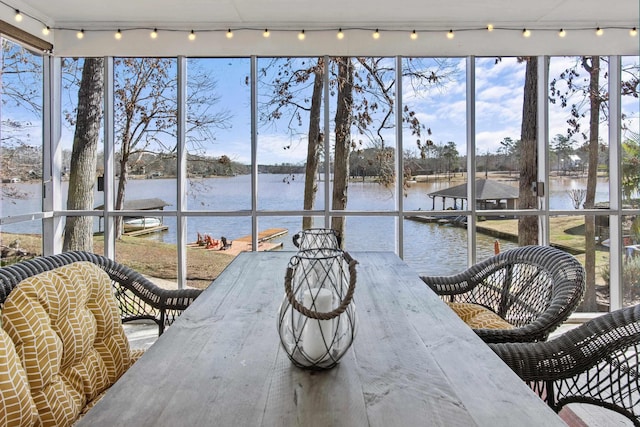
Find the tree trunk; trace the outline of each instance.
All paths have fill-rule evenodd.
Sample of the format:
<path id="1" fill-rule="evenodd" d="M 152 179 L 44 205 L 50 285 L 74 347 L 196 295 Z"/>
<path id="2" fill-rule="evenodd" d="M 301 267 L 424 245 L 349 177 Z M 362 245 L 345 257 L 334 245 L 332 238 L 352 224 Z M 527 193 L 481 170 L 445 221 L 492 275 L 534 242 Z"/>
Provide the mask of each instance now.
<path id="1" fill-rule="evenodd" d="M 310 119 L 308 137 L 308 149 L 305 176 L 304 200 L 303 205 L 304 210 L 313 210 L 315 205 L 315 198 L 317 191 L 317 178 L 321 144 L 323 143 L 320 128 L 320 120 L 322 101 L 323 82 L 324 72 L 324 62 L 323 58 L 319 58 L 314 74 L 314 81 L 310 112 Z M 304 216 L 302 227 L 305 230 L 313 227 L 313 216 Z"/>
<path id="2" fill-rule="evenodd" d="M 332 208 L 335 210 L 345 210 L 347 203 L 347 196 L 349 172 L 349 158 L 351 139 L 350 134 L 350 130 L 352 119 L 353 89 L 353 67 L 349 57 L 340 57 L 336 59 L 338 64 L 337 106 L 335 118 L 335 151 Z M 342 243 L 344 246 L 345 238 L 345 217 L 332 217 L 332 228 L 337 231 L 342 238 Z"/>
<path id="3" fill-rule="evenodd" d="M 124 209 L 125 192 L 128 173 L 128 160 L 129 156 L 127 148 L 129 145 L 128 141 L 123 141 L 122 156 L 120 162 L 120 167 L 117 192 L 116 195 L 115 210 L 120 210 Z M 123 232 L 123 216 L 117 216 L 115 223 L 115 235 L 118 240 L 121 237 Z"/>
<path id="4" fill-rule="evenodd" d="M 590 109 L 589 156 L 587 176 L 587 186 L 584 207 L 587 209 L 594 209 L 597 179 L 599 140 L 599 113 L 601 101 L 599 91 L 600 58 L 597 55 L 591 58 L 591 65 L 588 64 L 588 58 L 583 58 L 583 67 L 590 73 L 590 86 L 589 91 Z M 595 215 L 585 215 L 585 260 L 586 282 L 586 291 L 583 302 L 583 310 L 591 312 L 597 311 L 597 302 L 595 284 Z"/>
<path id="5" fill-rule="evenodd" d="M 103 78 L 104 60 L 100 58 L 85 58 L 78 96 L 77 119 L 74 136 L 70 166 L 70 174 L 67 204 L 67 210 L 94 210 L 94 187 L 96 180 L 97 151 L 101 121 L 103 112 L 102 107 L 104 83 Z M 65 226 L 63 251 L 80 250 L 93 252 L 93 216 L 67 216 Z"/>
<path id="6" fill-rule="evenodd" d="M 522 122 L 521 129 L 521 145 L 519 189 L 519 209 L 535 209 L 537 205 L 537 196 L 532 190 L 533 183 L 537 182 L 537 65 L 537 57 L 527 57 L 526 62 L 526 71 L 524 89 Z M 538 244 L 538 220 L 536 216 L 521 216 L 518 221 L 518 242 L 519 246 Z"/>

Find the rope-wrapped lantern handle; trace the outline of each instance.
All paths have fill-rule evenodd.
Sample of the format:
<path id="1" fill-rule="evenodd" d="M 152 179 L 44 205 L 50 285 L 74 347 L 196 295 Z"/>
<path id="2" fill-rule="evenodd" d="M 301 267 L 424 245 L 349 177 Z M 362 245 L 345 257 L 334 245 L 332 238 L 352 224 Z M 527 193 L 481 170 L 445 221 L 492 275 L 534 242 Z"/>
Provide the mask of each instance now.
<path id="1" fill-rule="evenodd" d="M 347 252 L 343 252 L 343 256 L 347 261 L 349 265 L 350 279 L 348 289 L 339 306 L 329 312 L 318 312 L 307 308 L 296 299 L 292 289 L 293 267 L 287 267 L 285 278 L 285 292 L 288 300 L 293 308 L 302 314 L 310 318 L 321 320 L 329 320 L 338 316 L 345 311 L 352 301 L 356 285 L 356 269 L 357 261 L 352 258 Z"/>

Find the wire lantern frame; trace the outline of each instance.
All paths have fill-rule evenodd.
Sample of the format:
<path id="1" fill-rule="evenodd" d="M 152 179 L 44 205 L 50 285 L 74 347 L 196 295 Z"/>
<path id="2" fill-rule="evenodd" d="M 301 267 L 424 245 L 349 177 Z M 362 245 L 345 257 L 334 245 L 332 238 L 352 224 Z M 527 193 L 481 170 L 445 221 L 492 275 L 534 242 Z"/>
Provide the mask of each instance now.
<path id="1" fill-rule="evenodd" d="M 293 243 L 299 250 L 326 248 L 340 249 L 342 243 L 340 235 L 336 230 L 327 228 L 312 228 L 304 230 L 297 233 L 292 237 Z"/>
<path id="2" fill-rule="evenodd" d="M 322 370 L 333 368 L 350 347 L 357 332 L 357 318 L 355 304 L 353 300 L 356 283 L 356 261 L 347 253 L 338 249 L 322 249 L 301 250 L 290 259 L 285 276 L 285 295 L 279 311 L 278 328 L 282 347 L 294 365 L 303 369 Z"/>

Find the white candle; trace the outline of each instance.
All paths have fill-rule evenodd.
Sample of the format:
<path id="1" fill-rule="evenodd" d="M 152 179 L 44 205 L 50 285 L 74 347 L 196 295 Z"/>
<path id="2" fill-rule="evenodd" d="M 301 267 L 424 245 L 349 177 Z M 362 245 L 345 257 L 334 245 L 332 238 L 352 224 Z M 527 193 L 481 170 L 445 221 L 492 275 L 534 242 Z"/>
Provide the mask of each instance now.
<path id="1" fill-rule="evenodd" d="M 305 354 L 313 361 L 317 362 L 327 353 L 327 349 L 331 344 L 334 335 L 333 326 L 333 319 L 327 320 L 323 320 L 308 318 L 302 334 L 302 348 Z M 319 288 L 321 289 L 313 289 L 305 291 L 303 295 L 303 305 L 307 308 L 314 311 L 326 313 L 332 311 L 332 292 L 327 289 Z M 315 304 L 313 297 L 315 294 Z"/>

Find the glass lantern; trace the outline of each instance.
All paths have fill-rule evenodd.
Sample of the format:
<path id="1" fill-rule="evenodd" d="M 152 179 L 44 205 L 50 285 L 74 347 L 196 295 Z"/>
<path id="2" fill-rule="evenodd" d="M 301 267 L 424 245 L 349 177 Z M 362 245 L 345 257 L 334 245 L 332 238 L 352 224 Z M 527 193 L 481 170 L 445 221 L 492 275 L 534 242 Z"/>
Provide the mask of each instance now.
<path id="1" fill-rule="evenodd" d="M 352 344 L 357 328 L 356 310 L 353 298 L 356 281 L 356 261 L 347 253 L 337 249 L 324 249 L 301 250 L 290 259 L 285 278 L 285 295 L 279 311 L 278 326 L 282 346 L 291 361 L 300 368 L 316 370 L 328 369 L 334 367 Z"/>

